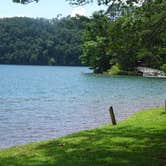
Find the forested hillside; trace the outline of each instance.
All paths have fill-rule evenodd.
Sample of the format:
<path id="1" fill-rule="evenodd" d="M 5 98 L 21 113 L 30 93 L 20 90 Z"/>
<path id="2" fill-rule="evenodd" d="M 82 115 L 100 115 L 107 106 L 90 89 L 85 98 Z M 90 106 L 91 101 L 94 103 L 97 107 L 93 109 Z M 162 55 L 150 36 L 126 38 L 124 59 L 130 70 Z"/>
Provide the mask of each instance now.
<path id="1" fill-rule="evenodd" d="M 79 16 L 74 18 L 68 17 L 60 19 L 54 19 L 50 20 L 46 19 L 37 19 L 22 17 L 6 18 L 0 19 L 0 64 L 14 64 L 35 65 L 81 65 L 79 57 L 82 52 L 82 42 L 83 44 L 82 35 L 83 31 L 88 20 L 87 18 Z"/>

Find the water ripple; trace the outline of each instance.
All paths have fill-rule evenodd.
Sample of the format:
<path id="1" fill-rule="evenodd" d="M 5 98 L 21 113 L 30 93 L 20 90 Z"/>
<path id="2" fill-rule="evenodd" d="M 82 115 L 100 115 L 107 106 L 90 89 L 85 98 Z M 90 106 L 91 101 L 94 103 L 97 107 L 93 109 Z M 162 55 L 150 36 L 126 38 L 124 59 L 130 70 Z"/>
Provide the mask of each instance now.
<path id="1" fill-rule="evenodd" d="M 162 106 L 164 101 L 166 98 L 166 79 L 156 79 L 128 76 L 116 76 L 112 77 L 90 74 L 82 74 L 90 71 L 84 67 L 44 67 L 22 66 L 6 66 L 0 65 L 0 144 L 0 148 L 4 148 L 16 145 L 24 144 L 28 142 L 32 142 L 61 136 L 82 130 L 95 127 L 106 123 L 110 123 L 110 119 L 108 111 L 109 106 L 112 105 L 114 108 L 117 120 L 121 120 L 133 114 L 139 110 Z"/>

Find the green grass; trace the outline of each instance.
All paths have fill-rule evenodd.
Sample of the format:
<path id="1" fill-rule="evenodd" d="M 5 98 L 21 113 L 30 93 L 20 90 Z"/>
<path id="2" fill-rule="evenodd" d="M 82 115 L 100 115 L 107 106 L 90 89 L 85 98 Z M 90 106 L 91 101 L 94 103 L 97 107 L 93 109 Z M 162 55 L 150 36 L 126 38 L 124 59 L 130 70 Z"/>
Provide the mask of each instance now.
<path id="1" fill-rule="evenodd" d="M 84 131 L 54 140 L 44 141 L 37 143 L 32 143 L 24 146 L 9 148 L 10 149 L 0 150 L 0 166 L 133 166 L 159 166 L 166 165 L 166 114 L 163 109 L 155 109 L 147 111 L 139 112 L 130 118 L 120 123 L 116 126 L 107 125 L 93 130 Z"/>

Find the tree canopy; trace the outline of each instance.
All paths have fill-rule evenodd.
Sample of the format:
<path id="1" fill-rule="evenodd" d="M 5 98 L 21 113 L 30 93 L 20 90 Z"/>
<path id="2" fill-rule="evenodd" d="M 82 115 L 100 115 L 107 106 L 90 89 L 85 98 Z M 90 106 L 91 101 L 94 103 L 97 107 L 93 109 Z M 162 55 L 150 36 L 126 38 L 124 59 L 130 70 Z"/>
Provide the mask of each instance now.
<path id="1" fill-rule="evenodd" d="M 120 0 L 65 0 L 68 1 L 73 5 L 86 5 L 84 4 L 95 2 L 99 5 L 108 5 L 116 3 L 124 3 L 129 4 L 131 5 L 135 3 L 140 3 L 151 2 L 154 0 L 122 0 L 124 1 Z M 21 3 L 23 4 L 32 2 L 36 1 L 37 2 L 40 0 L 13 0 L 13 2 Z"/>
<path id="2" fill-rule="evenodd" d="M 38 2 L 40 0 L 13 0 L 13 2 L 24 4 L 30 3 L 33 2 Z"/>
<path id="3" fill-rule="evenodd" d="M 48 37 L 43 41 L 50 41 L 44 47 L 43 45 L 40 47 L 45 49 L 38 55 L 47 55 L 47 62 L 53 63 L 57 62 L 56 58 L 58 49 L 58 55 L 64 57 L 69 57 L 66 55 L 70 55 L 70 58 L 73 59 L 73 55 L 77 55 L 77 59 L 80 53 L 80 59 L 83 64 L 89 66 L 97 73 L 102 73 L 114 69 L 118 69 L 118 71 L 134 71 L 137 66 L 143 66 L 155 68 L 160 69 L 166 72 L 166 17 L 166 0 L 127 0 L 125 1 L 128 6 L 130 11 L 130 5 L 134 3 L 142 3 L 142 7 L 135 7 L 131 12 L 127 12 L 119 17 L 115 19 L 110 19 L 105 13 L 101 12 L 97 12 L 89 19 L 86 18 L 88 21 L 83 22 L 84 28 L 80 30 L 80 28 L 76 28 L 75 34 L 73 34 L 73 31 L 69 28 L 67 24 L 64 26 L 68 28 L 62 29 L 62 23 L 60 24 L 61 30 Z M 118 4 L 122 4 L 122 0 L 94 0 L 99 5 L 104 4 L 110 7 L 116 7 L 114 3 Z M 75 5 L 82 5 L 93 2 L 93 0 L 66 0 Z M 9 46 L 7 45 L 1 48 L 3 54 L 5 48 Z M 57 45 L 57 40 L 61 48 L 55 46 L 55 42 Z M 5 54 L 6 56 L 11 55 L 12 51 Z M 74 47 L 78 52 L 76 52 L 70 49 Z M 73 39 L 74 35 L 74 42 L 69 42 L 71 38 Z M 72 37 L 67 37 L 68 35 L 72 33 Z M 60 34 L 63 34 L 59 37 L 56 37 Z M 64 52 L 68 52 L 68 54 L 63 54 Z M 53 40 L 51 36 L 55 36 Z M 66 40 L 62 40 L 64 36 Z M 2 32 L 2 35 L 6 34 Z M 83 39 L 81 37 L 83 33 Z M 20 50 L 19 48 L 14 50 Z M 58 63 L 59 64 L 65 64 L 63 63 Z M 14 57 L 13 55 L 9 57 Z M 23 0 L 22 3 L 25 3 Z M 80 32 L 78 35 L 77 32 Z M 32 1 L 25 1 L 30 2 Z"/>
<path id="4" fill-rule="evenodd" d="M 110 10 L 113 5 L 114 7 L 114 4 L 123 5 L 132 6 L 137 4 L 141 4 L 151 2 L 153 2 L 153 0 L 67 0 L 65 1 L 69 1 L 70 4 L 75 5 L 83 5 L 94 2 L 98 4 L 99 5 L 107 5 Z"/>
<path id="5" fill-rule="evenodd" d="M 95 72 L 100 73 L 104 72 L 110 69 L 115 66 L 119 66 L 120 70 L 127 71 L 134 71 L 136 66 L 144 66 L 156 68 L 160 69 L 165 70 L 166 58 L 166 17 L 165 19 L 166 11 L 166 1 L 162 0 L 156 0 L 155 2 L 146 4 L 139 8 L 135 9 L 135 11 L 128 15 L 126 15 L 114 21 L 112 21 L 106 16 L 100 12 L 96 14 L 94 14 L 92 20 L 88 25 L 84 34 L 83 54 L 81 55 L 81 59 L 84 64 L 90 66 Z"/>
<path id="6" fill-rule="evenodd" d="M 82 37 L 83 31 L 88 20 L 87 18 L 79 16 L 75 17 L 76 18 L 67 17 L 59 19 L 50 19 L 52 20 L 44 19 L 36 19 L 23 17 L 5 18 L 0 19 L 0 64 L 15 64 L 36 65 L 81 65 L 79 57 L 82 52 L 82 45 L 83 41 L 81 37 Z"/>

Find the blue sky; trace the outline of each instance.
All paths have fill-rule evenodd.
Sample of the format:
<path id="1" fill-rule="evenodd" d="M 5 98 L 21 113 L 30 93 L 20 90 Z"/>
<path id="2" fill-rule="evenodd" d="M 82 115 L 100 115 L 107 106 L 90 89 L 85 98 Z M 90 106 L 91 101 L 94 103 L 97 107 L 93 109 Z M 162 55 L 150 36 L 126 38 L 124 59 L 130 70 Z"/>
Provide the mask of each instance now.
<path id="1" fill-rule="evenodd" d="M 74 15 L 75 13 L 82 14 L 89 16 L 96 10 L 104 9 L 104 7 L 100 6 L 100 7 L 95 4 L 91 4 L 81 7 L 76 7 L 69 5 L 69 3 L 64 0 L 40 0 L 39 3 L 33 3 L 26 5 L 17 4 L 12 2 L 12 0 L 0 0 L 0 17 L 7 17 L 20 16 L 35 17 L 54 18 L 59 14 L 61 13 L 64 16 L 70 15 Z"/>

